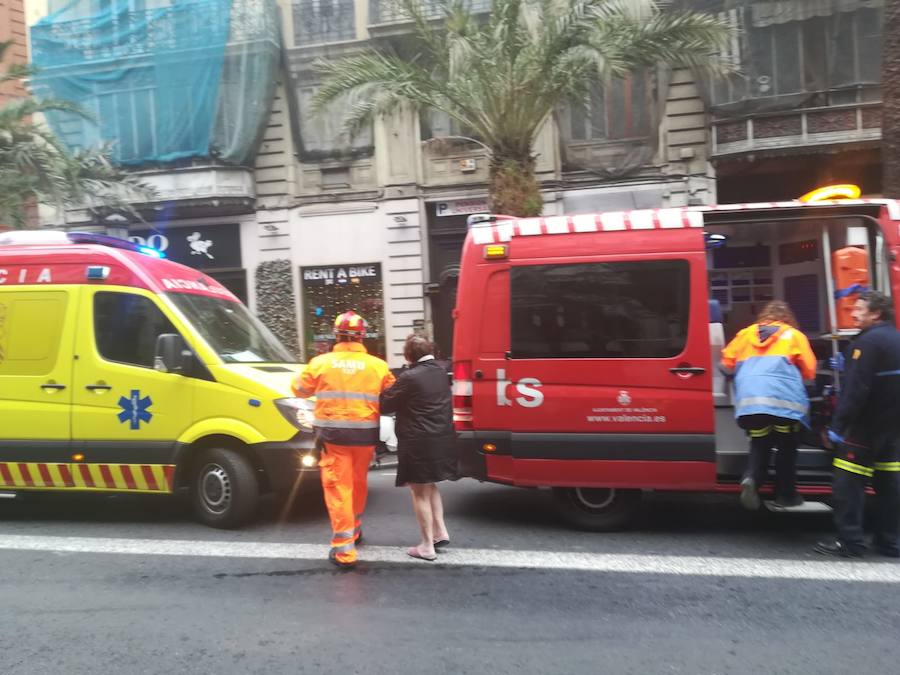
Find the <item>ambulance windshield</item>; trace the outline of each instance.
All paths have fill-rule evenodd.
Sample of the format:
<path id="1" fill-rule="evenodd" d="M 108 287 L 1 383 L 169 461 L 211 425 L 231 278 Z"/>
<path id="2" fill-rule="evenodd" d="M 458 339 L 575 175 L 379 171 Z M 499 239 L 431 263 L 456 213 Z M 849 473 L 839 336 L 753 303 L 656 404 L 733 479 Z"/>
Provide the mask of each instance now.
<path id="1" fill-rule="evenodd" d="M 185 316 L 195 329 L 226 363 L 288 363 L 296 361 L 267 328 L 240 303 L 218 298 L 186 293 L 170 293 L 166 295 Z"/>

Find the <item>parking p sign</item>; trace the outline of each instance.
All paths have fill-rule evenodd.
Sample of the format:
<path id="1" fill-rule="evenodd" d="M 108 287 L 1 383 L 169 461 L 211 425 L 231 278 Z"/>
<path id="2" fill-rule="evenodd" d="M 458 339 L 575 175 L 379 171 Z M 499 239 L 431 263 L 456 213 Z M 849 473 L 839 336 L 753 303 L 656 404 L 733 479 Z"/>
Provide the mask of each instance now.
<path id="1" fill-rule="evenodd" d="M 486 213 L 490 211 L 487 198 L 473 198 L 442 202 L 436 202 L 436 215 L 440 217 L 447 216 L 468 215 L 478 213 Z"/>

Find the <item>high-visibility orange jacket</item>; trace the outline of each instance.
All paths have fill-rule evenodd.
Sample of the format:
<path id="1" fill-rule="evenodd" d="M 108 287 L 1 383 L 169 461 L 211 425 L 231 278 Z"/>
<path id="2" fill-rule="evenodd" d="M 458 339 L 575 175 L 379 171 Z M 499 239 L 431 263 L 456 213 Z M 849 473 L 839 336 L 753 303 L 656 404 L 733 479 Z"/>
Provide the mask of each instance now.
<path id="1" fill-rule="evenodd" d="M 395 379 L 384 360 L 368 354 L 366 348 L 359 342 L 338 342 L 331 352 L 314 357 L 294 383 L 294 392 L 298 397 L 307 398 L 315 396 L 314 424 L 321 440 L 340 445 L 375 445 L 379 439 L 380 416 L 379 409 L 379 394 L 394 383 Z"/>
<path id="2" fill-rule="evenodd" d="M 808 426 L 809 399 L 802 381 L 814 379 L 816 375 L 816 358 L 805 335 L 800 331 L 779 321 L 765 324 L 754 324 L 742 330 L 722 351 L 722 365 L 726 368 L 735 370 L 735 417 L 754 414 L 765 414 L 800 421 Z"/>

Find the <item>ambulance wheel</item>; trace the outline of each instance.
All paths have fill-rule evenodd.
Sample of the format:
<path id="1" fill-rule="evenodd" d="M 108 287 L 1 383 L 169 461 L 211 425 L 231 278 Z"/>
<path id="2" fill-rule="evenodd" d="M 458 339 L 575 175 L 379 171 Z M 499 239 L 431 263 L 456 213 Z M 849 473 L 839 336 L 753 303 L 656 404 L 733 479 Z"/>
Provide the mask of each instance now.
<path id="1" fill-rule="evenodd" d="M 199 457 L 191 491 L 194 513 L 201 522 L 212 527 L 226 529 L 239 527 L 250 521 L 255 515 L 259 500 L 259 487 L 253 467 L 242 455 L 232 450 L 220 448 L 209 448 Z"/>
<path id="2" fill-rule="evenodd" d="M 613 488 L 554 488 L 553 493 L 558 513 L 567 524 L 578 529 L 590 531 L 612 531 L 622 528 L 631 520 L 637 511 L 641 498 L 641 490 L 625 490 Z"/>

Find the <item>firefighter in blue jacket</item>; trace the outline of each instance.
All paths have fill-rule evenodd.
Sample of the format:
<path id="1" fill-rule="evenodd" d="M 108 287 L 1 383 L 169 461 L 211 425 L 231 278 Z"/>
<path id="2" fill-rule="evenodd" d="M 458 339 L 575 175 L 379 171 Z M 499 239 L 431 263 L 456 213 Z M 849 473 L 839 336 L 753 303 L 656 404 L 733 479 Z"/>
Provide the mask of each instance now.
<path id="1" fill-rule="evenodd" d="M 866 549 L 863 533 L 863 518 L 866 484 L 871 478 L 876 494 L 875 509 L 877 518 L 872 546 L 877 552 L 890 557 L 900 557 L 898 538 L 900 531 L 900 334 L 894 326 L 892 301 L 879 292 L 865 292 L 857 301 L 853 311 L 853 317 L 861 331 L 849 347 L 843 360 L 846 364 L 843 388 L 827 435 L 835 447 L 833 497 L 837 539 L 818 543 L 814 549 L 821 554 L 845 557 L 860 557 Z"/>

